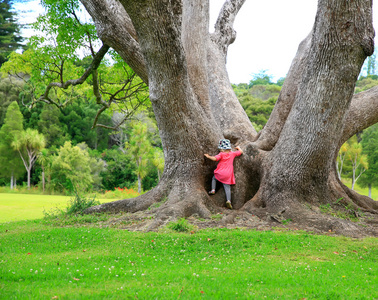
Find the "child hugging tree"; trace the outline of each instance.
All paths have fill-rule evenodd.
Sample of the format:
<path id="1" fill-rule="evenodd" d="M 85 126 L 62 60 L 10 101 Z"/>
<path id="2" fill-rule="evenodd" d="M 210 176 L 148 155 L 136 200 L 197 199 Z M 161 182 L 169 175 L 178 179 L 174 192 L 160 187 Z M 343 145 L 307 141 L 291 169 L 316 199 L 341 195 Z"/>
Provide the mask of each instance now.
<path id="1" fill-rule="evenodd" d="M 212 179 L 211 190 L 209 193 L 211 195 L 215 194 L 216 182 L 218 181 L 222 183 L 225 191 L 226 197 L 226 206 L 230 209 L 232 209 L 231 198 L 231 185 L 235 184 L 235 180 L 233 164 L 234 158 L 243 154 L 243 152 L 239 147 L 235 147 L 238 151 L 231 151 L 231 142 L 227 139 L 220 139 L 218 149 L 220 149 L 220 153 L 215 156 L 211 156 L 207 154 L 204 154 L 207 158 L 213 161 L 218 161 L 218 165 L 214 172 L 214 175 Z"/>

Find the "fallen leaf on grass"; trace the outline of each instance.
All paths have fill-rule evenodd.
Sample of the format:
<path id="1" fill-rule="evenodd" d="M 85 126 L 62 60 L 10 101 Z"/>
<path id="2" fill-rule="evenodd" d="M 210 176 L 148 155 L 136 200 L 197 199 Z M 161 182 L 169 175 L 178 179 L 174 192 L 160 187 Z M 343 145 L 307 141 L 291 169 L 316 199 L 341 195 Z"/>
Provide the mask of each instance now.
<path id="1" fill-rule="evenodd" d="M 338 255 L 339 253 L 335 251 L 334 253 L 333 251 L 333 253 Z"/>
<path id="2" fill-rule="evenodd" d="M 50 299 L 58 299 L 58 296 L 54 296 Z"/>
<path id="3" fill-rule="evenodd" d="M 204 294 L 204 291 L 200 291 L 200 293 Z"/>
<path id="4" fill-rule="evenodd" d="M 78 281 L 81 279 L 75 278 L 72 279 Z"/>

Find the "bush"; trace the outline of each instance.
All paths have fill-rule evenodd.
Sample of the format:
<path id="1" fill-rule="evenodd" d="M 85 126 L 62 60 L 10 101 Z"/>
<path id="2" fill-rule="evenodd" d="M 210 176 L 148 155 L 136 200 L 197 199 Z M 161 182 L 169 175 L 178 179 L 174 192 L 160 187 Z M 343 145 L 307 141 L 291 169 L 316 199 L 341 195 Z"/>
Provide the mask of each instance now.
<path id="1" fill-rule="evenodd" d="M 181 232 L 189 232 L 194 230 L 195 228 L 195 226 L 189 223 L 185 218 L 180 218 L 182 219 L 177 220 L 177 222 L 171 222 L 166 226 L 170 229 L 174 231 Z"/>
<path id="2" fill-rule="evenodd" d="M 75 195 L 70 201 L 67 207 L 65 212 L 67 215 L 78 214 L 82 214 L 84 211 L 86 209 L 93 206 L 99 205 L 100 203 L 99 201 L 95 199 L 96 197 L 97 196 L 93 196 L 93 198 L 87 198 L 83 196 L 80 196 L 78 192 L 75 189 Z"/>

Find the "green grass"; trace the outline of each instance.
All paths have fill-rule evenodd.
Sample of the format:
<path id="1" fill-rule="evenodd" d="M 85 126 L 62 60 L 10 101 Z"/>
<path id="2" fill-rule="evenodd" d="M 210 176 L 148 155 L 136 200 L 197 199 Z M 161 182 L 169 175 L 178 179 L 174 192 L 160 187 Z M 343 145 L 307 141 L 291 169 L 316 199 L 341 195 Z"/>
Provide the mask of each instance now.
<path id="1" fill-rule="evenodd" d="M 355 186 L 354 190 L 358 193 L 362 195 L 368 196 L 369 192 L 369 190 L 366 186 L 366 188 L 361 188 L 358 184 L 358 180 L 357 182 L 355 185 Z M 378 201 L 378 188 L 373 187 L 372 189 L 372 193 L 371 198 L 374 200 Z M 351 179 L 347 179 L 343 178 L 342 181 L 344 184 L 350 188 L 351 188 Z"/>
<path id="2" fill-rule="evenodd" d="M 26 220 L 36 219 L 44 217 L 44 211 L 48 211 L 57 208 L 64 209 L 69 201 L 73 197 L 67 196 L 45 195 L 28 194 L 8 193 L 0 193 L 0 223 L 13 221 Z M 99 199 L 100 202 L 108 202 L 112 200 Z"/>
<path id="3" fill-rule="evenodd" d="M 378 239 L 374 238 L 359 240 L 341 237 L 311 235 L 301 232 L 290 233 L 286 232 L 228 230 L 224 229 L 200 231 L 195 234 L 165 233 L 143 233 L 107 228 L 83 227 L 51 227 L 46 220 L 36 220 L 0 224 L 0 299 L 77 299 L 333 299 L 378 299 Z"/>

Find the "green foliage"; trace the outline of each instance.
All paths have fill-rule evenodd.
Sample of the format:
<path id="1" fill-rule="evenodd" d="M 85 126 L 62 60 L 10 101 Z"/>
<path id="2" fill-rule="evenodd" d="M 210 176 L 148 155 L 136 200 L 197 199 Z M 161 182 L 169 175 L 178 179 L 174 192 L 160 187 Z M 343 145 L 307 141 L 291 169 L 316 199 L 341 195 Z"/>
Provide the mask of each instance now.
<path id="1" fill-rule="evenodd" d="M 52 105 L 44 104 L 41 112 L 39 116 L 37 124 L 38 124 L 38 130 L 44 135 L 46 139 L 46 143 L 48 147 L 52 146 L 59 147 L 63 145 L 67 141 L 70 139 L 70 134 L 69 136 L 67 125 L 61 122 L 59 118 L 62 117 L 61 112 L 58 108 Z"/>
<path id="2" fill-rule="evenodd" d="M 127 150 L 131 155 L 136 164 L 136 168 L 135 172 L 137 176 L 138 180 L 138 193 L 141 193 L 142 189 L 142 180 L 145 178 L 154 162 L 154 150 L 151 143 L 150 136 L 148 129 L 147 123 L 137 122 L 139 123 L 132 123 L 132 127 L 128 143 L 126 145 Z"/>
<path id="3" fill-rule="evenodd" d="M 23 85 L 22 81 L 15 79 L 17 78 L 11 78 L 7 77 L 3 78 L 0 74 L 0 127 L 3 125 L 5 117 L 6 112 L 10 103 L 14 102 L 14 101 L 18 102 L 20 90 L 22 89 Z"/>
<path id="4" fill-rule="evenodd" d="M 59 122 L 65 126 L 62 127 L 66 132 L 67 137 L 74 145 L 84 142 L 92 149 L 102 150 L 108 148 L 109 138 L 109 130 L 99 127 L 92 129 L 93 122 L 97 113 L 98 106 L 92 102 L 79 100 L 63 109 L 61 114 L 59 116 Z M 111 126 L 111 117 L 106 114 L 102 114 L 99 118 L 99 122 L 104 125 Z"/>
<path id="5" fill-rule="evenodd" d="M 91 173 L 90 162 L 90 158 L 88 152 L 79 148 L 78 146 L 72 146 L 72 142 L 66 142 L 63 146 L 58 149 L 57 154 L 53 158 L 53 159 L 49 176 L 52 180 L 48 183 L 49 189 L 63 192 L 64 190 L 72 192 L 76 189 L 80 191 L 87 191 L 92 187 L 93 181 L 93 177 Z"/>
<path id="6" fill-rule="evenodd" d="M 115 51 L 110 51 L 91 75 L 80 85 L 63 89 L 53 87 L 43 99 L 44 102 L 54 103 L 57 107 L 38 102 L 49 84 L 53 82 L 61 83 L 80 78 L 84 72 L 92 63 L 93 58 L 102 44 L 97 37 L 95 26 L 79 0 L 42 0 L 45 12 L 32 27 L 39 33 L 29 39 L 28 49 L 22 53 L 11 52 L 10 60 L 1 67 L 2 74 L 9 74 L 14 78 L 21 78 L 27 82 L 18 95 L 26 105 L 20 109 L 24 117 L 24 127 L 38 130 L 44 134 L 50 152 L 57 155 L 48 154 L 49 159 L 40 165 L 31 175 L 33 183 L 41 178 L 43 182 L 46 175 L 47 187 L 51 193 L 55 188 L 57 192 L 70 191 L 78 181 L 80 188 L 86 190 L 90 188 L 99 189 L 103 187 L 110 189 L 116 187 L 132 186 L 135 182 L 135 175 L 130 173 L 137 171 L 144 189 L 148 189 L 155 185 L 161 171 L 161 156 L 157 155 L 154 161 L 140 170 L 131 161 L 130 154 L 122 167 L 132 167 L 124 170 L 113 163 L 105 166 L 99 155 L 113 145 L 109 138 L 109 130 L 104 128 L 118 127 L 125 121 L 124 119 L 148 107 L 148 88 Z M 71 161 L 67 155 L 64 159 L 59 155 L 69 140 L 73 146 L 85 143 L 91 148 L 82 151 L 91 152 L 88 162 L 91 172 L 89 177 L 87 167 L 82 175 L 79 170 L 73 171 L 72 163 L 74 159 L 71 155 Z M 159 147 L 162 142 L 149 132 L 148 137 L 151 145 Z M 112 117 L 119 112 L 124 118 L 116 122 Z M 2 113 L 10 100 L 8 96 L 7 103 L 0 107 L 0 126 Z M 109 107 L 105 112 L 98 114 L 106 101 Z M 110 182 L 103 185 L 102 174 L 107 176 Z M 95 121 L 103 126 L 92 129 Z M 1 84 L 5 79 L 0 82 L 0 94 L 3 90 Z M 94 92 L 100 90 L 101 98 Z M 83 53 L 83 58 L 78 57 L 78 53 Z M 92 153 L 90 149 L 98 150 Z M 109 170 L 103 170 L 106 166 Z"/>
<path id="7" fill-rule="evenodd" d="M 330 215 L 337 218 L 348 220 L 355 222 L 358 222 L 357 212 L 350 206 L 340 205 L 336 208 L 332 207 L 330 203 L 326 203 L 328 204 L 320 205 L 319 207 L 322 213 Z M 333 203 L 336 204 L 336 203 L 337 202 Z"/>
<path id="8" fill-rule="evenodd" d="M 18 179 L 26 172 L 19 154 L 12 146 L 12 144 L 19 136 L 23 131 L 23 117 L 19 109 L 18 103 L 14 101 L 8 106 L 5 118 L 4 123 L 0 130 L 0 175 L 10 178 L 13 177 Z"/>
<path id="9" fill-rule="evenodd" d="M 373 87 L 378 85 L 378 75 L 369 75 L 365 77 L 360 77 L 358 81 L 356 82 L 355 93 L 359 93 L 360 92 L 365 91 Z"/>
<path id="10" fill-rule="evenodd" d="M 369 186 L 370 187 L 378 187 L 378 124 L 376 124 L 363 131 L 361 143 L 362 145 L 362 152 L 367 158 L 367 162 L 369 167 L 366 171 L 361 177 L 359 184 L 363 187 Z"/>
<path id="11" fill-rule="evenodd" d="M 239 99 L 243 108 L 246 112 L 250 120 L 254 125 L 257 131 L 261 130 L 268 120 L 271 113 L 274 107 L 276 101 L 278 97 L 276 98 L 271 98 L 267 100 L 263 100 L 259 98 L 255 98 L 250 95 L 242 96 Z"/>
<path id="12" fill-rule="evenodd" d="M 20 28 L 16 20 L 16 13 L 11 10 L 11 0 L 2 0 L 0 3 L 0 67 L 7 59 L 9 54 L 14 51 L 23 47 L 22 43 L 23 39 L 20 35 Z"/>
<path id="13" fill-rule="evenodd" d="M 354 185 L 360 177 L 369 167 L 366 155 L 362 153 L 363 149 L 362 148 L 362 144 L 357 142 L 357 136 L 353 136 L 340 148 L 337 160 L 337 169 L 340 179 L 342 175 L 352 178 L 352 189 L 354 189 Z"/>
<path id="14" fill-rule="evenodd" d="M 69 201 L 68 205 L 65 210 L 66 215 L 80 214 L 84 214 L 83 213 L 87 208 L 98 205 L 101 203 L 97 200 L 96 201 L 96 196 L 93 196 L 92 198 L 81 195 L 79 193 L 75 188 L 74 190 L 74 197 Z"/>
<path id="15" fill-rule="evenodd" d="M 36 130 L 29 128 L 28 127 L 25 131 L 21 131 L 19 135 L 15 137 L 11 145 L 14 149 L 18 151 L 24 164 L 25 168 L 27 172 L 27 183 L 29 189 L 31 185 L 31 173 L 32 169 L 41 150 L 45 148 L 45 137 Z"/>
<path id="16" fill-rule="evenodd" d="M 191 224 L 184 218 L 181 218 L 175 222 L 174 221 L 169 223 L 167 226 L 167 228 L 177 232 L 190 232 L 194 230 L 195 230 L 195 226 Z"/>
<path id="17" fill-rule="evenodd" d="M 253 74 L 253 77 L 251 81 L 249 82 L 249 86 L 250 88 L 257 85 L 268 85 L 273 84 L 272 80 L 271 82 L 272 76 L 266 74 L 267 70 L 263 70 L 259 73 Z"/>
<path id="18" fill-rule="evenodd" d="M 254 75 L 249 85 L 242 83 L 237 85 L 233 85 L 233 88 L 236 95 L 243 108 L 257 131 L 260 131 L 265 125 L 268 120 L 280 93 L 284 79 L 283 77 L 276 84 L 271 81 L 272 76 L 267 75 L 265 70 L 259 73 Z"/>
<path id="19" fill-rule="evenodd" d="M 102 177 L 99 175 L 105 170 L 106 166 L 106 165 L 105 161 L 95 155 L 95 152 L 90 149 L 85 143 L 81 143 L 76 145 L 83 151 L 88 153 L 89 155 L 89 166 L 91 171 L 91 175 L 93 180 L 92 188 L 95 190 L 99 190 L 102 186 Z"/>
<path id="20" fill-rule="evenodd" d="M 108 149 L 101 152 L 101 157 L 106 163 L 106 169 L 101 172 L 101 176 L 103 179 L 103 188 L 106 190 L 112 190 L 117 187 L 124 188 L 132 188 L 133 184 L 137 179 L 135 172 L 135 163 L 128 152 L 124 153 L 118 149 Z"/>

